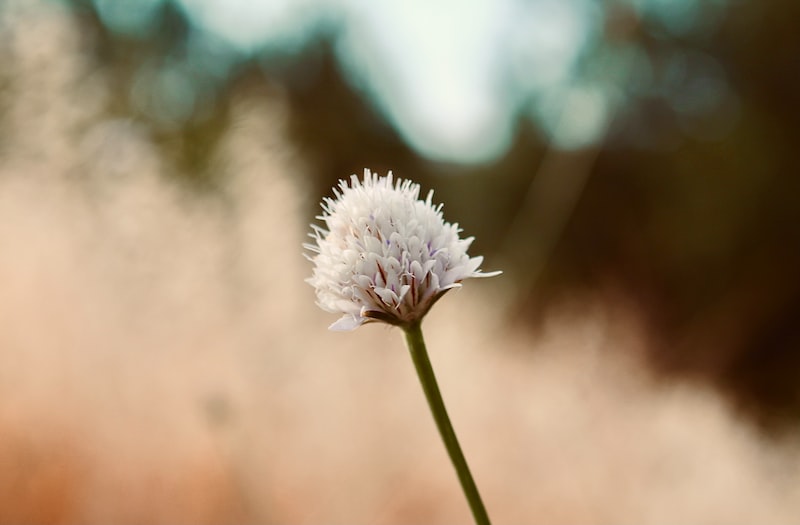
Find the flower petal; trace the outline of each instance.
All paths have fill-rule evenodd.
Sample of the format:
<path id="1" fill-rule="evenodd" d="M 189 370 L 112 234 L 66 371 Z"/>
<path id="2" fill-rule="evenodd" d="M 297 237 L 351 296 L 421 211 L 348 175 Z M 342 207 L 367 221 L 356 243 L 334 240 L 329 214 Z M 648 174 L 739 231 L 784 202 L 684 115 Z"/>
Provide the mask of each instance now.
<path id="1" fill-rule="evenodd" d="M 483 257 L 471 257 L 466 253 L 474 238 L 461 238 L 458 224 L 444 222 L 441 204 L 433 205 L 431 191 L 424 200 L 420 200 L 420 186 L 408 180 L 394 179 L 391 172 L 384 178 L 366 169 L 361 180 L 354 175 L 333 189 L 333 197 L 323 198 L 321 220 L 325 227 L 314 225 L 309 236 L 313 241 L 304 244 L 306 256 L 314 265 L 312 277 L 306 280 L 316 289 L 317 303 L 325 311 L 342 314 L 341 318 L 330 326 L 330 330 L 349 331 L 373 320 L 398 325 L 403 325 L 422 319 L 433 304 L 449 289 L 460 287 L 463 280 L 474 277 L 491 277 L 502 272 L 480 272 Z"/>
<path id="2" fill-rule="evenodd" d="M 335 322 L 330 325 L 328 329 L 332 331 L 351 331 L 357 328 L 362 325 L 366 321 L 362 318 L 358 318 L 351 315 L 344 315 L 339 319 Z"/>

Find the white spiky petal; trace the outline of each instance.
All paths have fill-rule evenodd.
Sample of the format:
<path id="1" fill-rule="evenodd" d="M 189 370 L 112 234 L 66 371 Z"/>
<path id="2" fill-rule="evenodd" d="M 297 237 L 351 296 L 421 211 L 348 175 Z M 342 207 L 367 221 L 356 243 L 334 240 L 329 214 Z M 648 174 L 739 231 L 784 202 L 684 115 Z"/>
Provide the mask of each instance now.
<path id="1" fill-rule="evenodd" d="M 323 215 L 316 217 L 326 224 L 327 229 L 312 224 L 313 232 L 309 234 L 316 242 L 303 245 L 314 254 L 306 257 L 314 263 L 313 276 L 306 281 L 316 289 L 317 303 L 324 311 L 343 314 L 341 318 L 329 327 L 333 330 L 351 330 L 368 321 L 381 321 L 397 325 L 406 325 L 422 319 L 436 300 L 447 291 L 460 286 L 465 278 L 495 276 L 502 272 L 481 273 L 478 269 L 484 258 L 467 256 L 467 250 L 474 238 L 460 239 L 458 225 L 445 222 L 441 211 L 442 205 L 433 206 L 431 190 L 424 201 L 419 199 L 420 186 L 408 180 L 394 180 L 391 172 L 384 178 L 365 169 L 362 182 L 354 175 L 334 189 L 335 198 L 325 198 L 322 204 Z"/>

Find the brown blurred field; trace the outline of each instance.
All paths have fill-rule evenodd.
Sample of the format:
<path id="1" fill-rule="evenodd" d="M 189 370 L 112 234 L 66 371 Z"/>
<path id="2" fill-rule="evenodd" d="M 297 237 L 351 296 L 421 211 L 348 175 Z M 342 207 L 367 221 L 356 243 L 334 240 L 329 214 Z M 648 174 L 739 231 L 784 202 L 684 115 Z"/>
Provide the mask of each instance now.
<path id="1" fill-rule="evenodd" d="M 2 143 L 0 147 L 0 523 L 467 523 L 470 517 L 397 330 L 371 325 L 347 335 L 327 332 L 331 318 L 313 306 L 313 291 L 303 281 L 311 269 L 300 253 L 315 195 L 303 173 L 309 167 L 288 140 L 287 100 L 281 90 L 241 90 L 230 98 L 231 123 L 208 158 L 225 183 L 215 192 L 202 192 L 181 182 L 145 127 L 133 119 L 107 117 L 114 86 L 101 72 L 86 65 L 76 24 L 58 8 L 18 2 L 3 12 Z M 496 523 L 792 523 L 800 517 L 800 446 L 793 432 L 768 437 L 704 381 L 664 377 L 653 371 L 647 357 L 658 340 L 641 304 L 621 288 L 592 289 L 549 304 L 535 330 L 512 322 L 515 284 L 507 277 L 468 284 L 442 301 L 425 322 L 428 343 L 446 402 L 491 516 Z"/>

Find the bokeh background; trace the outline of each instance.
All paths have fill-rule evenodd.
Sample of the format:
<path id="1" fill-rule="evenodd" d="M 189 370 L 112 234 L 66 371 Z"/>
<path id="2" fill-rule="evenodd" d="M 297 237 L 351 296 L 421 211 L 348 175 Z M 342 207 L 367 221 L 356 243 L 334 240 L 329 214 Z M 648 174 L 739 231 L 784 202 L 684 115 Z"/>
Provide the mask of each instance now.
<path id="1" fill-rule="evenodd" d="M 432 3 L 346 0 L 3 0 L 0 4 L 0 523 L 466 523 L 470 518 L 397 331 L 372 324 L 348 335 L 325 331 L 332 318 L 316 308 L 301 247 L 321 199 L 339 179 L 367 168 L 414 179 L 444 204 L 445 217 L 476 237 L 471 253 L 485 255 L 484 269 L 504 269 L 502 277 L 470 283 L 438 304 L 426 322 L 426 334 L 446 401 L 489 511 L 497 523 L 711 523 L 796 522 L 800 509 L 800 184 L 796 150 L 800 137 L 800 4 L 789 0 L 516 0 Z"/>

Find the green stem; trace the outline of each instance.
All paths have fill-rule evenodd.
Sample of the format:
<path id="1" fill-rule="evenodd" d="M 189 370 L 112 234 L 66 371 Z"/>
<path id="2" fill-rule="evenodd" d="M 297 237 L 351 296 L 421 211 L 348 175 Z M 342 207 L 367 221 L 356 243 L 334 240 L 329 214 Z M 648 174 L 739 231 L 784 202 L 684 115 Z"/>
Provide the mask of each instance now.
<path id="1" fill-rule="evenodd" d="M 429 406 L 437 426 L 459 479 L 477 525 L 490 525 L 490 521 L 450 421 L 433 371 L 422 334 L 420 322 L 416 322 L 404 328 L 406 341 Z"/>

